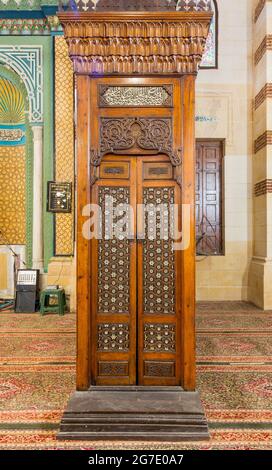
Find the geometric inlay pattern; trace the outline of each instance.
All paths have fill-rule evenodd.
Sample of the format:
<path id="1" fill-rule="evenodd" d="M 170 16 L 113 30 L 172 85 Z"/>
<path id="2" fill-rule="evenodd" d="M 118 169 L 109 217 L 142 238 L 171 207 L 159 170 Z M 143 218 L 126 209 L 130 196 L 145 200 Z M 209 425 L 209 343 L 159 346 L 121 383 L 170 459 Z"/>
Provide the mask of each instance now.
<path id="1" fill-rule="evenodd" d="M 172 221 L 169 208 L 170 204 L 174 204 L 174 187 L 143 188 L 143 204 L 150 208 L 146 213 L 145 228 L 148 233 L 143 241 L 143 282 L 144 314 L 175 314 L 175 253 L 173 249 L 173 241 L 170 237 Z M 165 220 L 165 232 L 161 233 L 162 220 L 162 214 L 168 218 L 168 225 Z M 158 211 L 158 206 L 162 207 Z"/>
<path id="2" fill-rule="evenodd" d="M 211 22 L 209 33 L 207 38 L 205 47 L 205 51 L 202 58 L 201 67 L 210 68 L 210 69 L 218 67 L 217 66 L 218 43 L 218 29 L 217 31 L 218 26 L 217 9 L 215 5 L 214 1 L 211 2 L 213 14 L 214 15 Z"/>
<path id="3" fill-rule="evenodd" d="M 144 352 L 175 352 L 176 348 L 176 329 L 175 324 L 157 324 L 145 323 L 144 328 Z"/>
<path id="4" fill-rule="evenodd" d="M 129 325 L 121 323 L 122 324 L 111 323 L 113 324 L 103 324 L 98 324 L 97 347 L 98 351 L 105 352 L 125 352 L 129 350 Z"/>
<path id="5" fill-rule="evenodd" d="M 126 187 L 99 187 L 98 203 L 102 213 L 102 238 L 98 242 L 98 313 L 129 313 L 130 307 L 130 242 L 125 236 L 122 240 L 122 235 L 117 237 L 115 233 L 110 234 L 107 222 L 107 218 L 111 216 L 109 203 L 106 201 L 111 201 L 112 207 L 115 211 L 113 215 L 111 227 L 116 225 L 119 219 L 118 214 L 116 210 L 117 206 L 122 207 L 121 204 L 130 204 L 130 190 Z"/>
<path id="6" fill-rule="evenodd" d="M 56 36 L 55 38 L 55 177 L 56 181 L 74 182 L 74 134 L 73 115 L 74 111 L 73 98 L 73 74 L 72 65 L 68 53 L 68 49 L 64 37 Z M 72 203 L 72 213 L 60 214 L 55 215 L 56 224 L 55 235 L 55 254 L 65 256 L 72 255 L 74 250 L 73 246 L 74 236 L 74 209 Z"/>
<path id="7" fill-rule="evenodd" d="M 32 123 L 43 122 L 43 53 L 43 46 L 39 45 L 31 46 L 33 45 L 0 45 L 0 62 L 14 70 L 20 76 L 24 83 L 27 90 L 30 106 L 30 114 L 29 118 Z"/>
<path id="8" fill-rule="evenodd" d="M 0 169 L 1 181 L 0 204 L 0 226 L 4 239 L 0 238 L 0 244 L 7 242 L 12 245 L 24 245 L 26 242 L 26 167 L 25 146 L 19 146 L 15 147 L 7 146 L 0 146 Z"/>

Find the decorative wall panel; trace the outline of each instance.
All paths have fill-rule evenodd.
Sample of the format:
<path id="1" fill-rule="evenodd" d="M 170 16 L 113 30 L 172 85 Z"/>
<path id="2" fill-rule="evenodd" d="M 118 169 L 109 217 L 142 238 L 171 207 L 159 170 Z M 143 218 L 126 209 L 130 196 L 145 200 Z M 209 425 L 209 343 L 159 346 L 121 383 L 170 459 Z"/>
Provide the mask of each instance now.
<path id="1" fill-rule="evenodd" d="M 176 331 L 175 324 L 156 324 L 146 323 L 144 326 L 144 352 L 175 352 L 176 348 Z"/>
<path id="2" fill-rule="evenodd" d="M 130 190 L 126 187 L 99 187 L 98 203 L 102 211 L 102 233 L 103 239 L 99 240 L 98 245 L 98 312 L 103 313 L 129 313 L 130 305 L 130 281 L 129 277 L 130 269 L 130 241 L 126 238 L 122 239 L 110 235 L 106 228 L 106 218 L 109 214 L 109 206 L 107 205 L 106 198 L 111 198 L 113 208 L 115 209 L 119 204 L 130 204 Z M 117 224 L 118 215 L 114 213 L 113 220 L 113 224 Z"/>
<path id="3" fill-rule="evenodd" d="M 104 155 L 111 153 L 121 152 L 127 150 L 134 151 L 141 149 L 153 152 L 156 154 L 162 153 L 168 155 L 173 166 L 177 166 L 181 164 L 181 149 L 175 150 L 173 147 L 173 123 L 171 118 L 142 118 L 136 117 L 134 118 L 101 118 L 100 125 L 100 147 L 99 152 L 92 148 L 91 155 L 91 163 L 95 166 L 99 166 Z"/>
<path id="4" fill-rule="evenodd" d="M 144 375 L 150 377 L 174 377 L 175 375 L 175 363 L 173 362 L 168 362 L 164 361 L 159 362 L 155 361 L 145 361 L 144 364 Z"/>
<path id="5" fill-rule="evenodd" d="M 63 37 L 55 37 L 55 151 L 55 163 L 56 181 L 66 182 L 74 182 L 74 145 L 73 110 L 73 74 L 71 62 L 68 55 L 67 45 Z M 69 255 L 73 254 L 74 226 L 74 211 L 70 214 L 56 214 L 55 255 Z"/>
<path id="6" fill-rule="evenodd" d="M 98 366 L 98 375 L 101 376 L 109 376 L 114 377 L 123 376 L 127 376 L 129 375 L 129 371 L 128 362 L 114 361 L 109 362 L 103 361 L 99 361 Z"/>
<path id="7" fill-rule="evenodd" d="M 10 146 L 0 146 L 0 170 L 1 180 L 0 203 L 0 228 L 4 238 L 11 245 L 22 245 L 26 243 L 26 190 L 25 192 L 26 171 L 25 146 L 12 147 Z M 0 244 L 4 243 L 0 236 Z"/>
<path id="8" fill-rule="evenodd" d="M 211 22 L 210 30 L 207 38 L 205 47 L 205 51 L 202 58 L 201 67 L 213 69 L 213 68 L 217 68 L 218 64 L 217 65 L 218 59 L 218 12 L 217 5 L 214 0 L 211 3 L 214 16 Z"/>
<path id="9" fill-rule="evenodd" d="M 173 103 L 172 96 L 173 91 L 171 86 L 164 86 L 100 86 L 100 106 L 127 107 L 131 107 L 135 106 L 140 107 L 147 107 L 151 106 L 155 107 L 168 106 L 172 106 Z"/>
<path id="10" fill-rule="evenodd" d="M 153 313 L 175 315 L 175 256 L 170 235 L 171 233 L 170 226 L 172 217 L 168 217 L 167 234 L 161 234 L 161 211 L 155 209 L 162 204 L 168 214 L 170 204 L 174 204 L 174 188 L 170 187 L 162 188 L 163 187 L 153 188 L 151 187 L 143 189 L 143 204 L 154 206 L 154 210 L 150 210 L 146 215 L 146 229 L 149 229 L 153 239 L 148 239 L 146 236 L 143 242 L 143 285 L 144 313 Z M 167 239 L 162 239 L 162 236 L 167 237 Z"/>
<path id="11" fill-rule="evenodd" d="M 66 39 L 69 47 L 69 53 L 73 62 L 75 72 L 93 74 L 139 74 L 196 73 L 201 61 L 206 40 L 209 30 L 212 15 L 210 8 L 204 9 L 200 8 L 201 3 L 196 0 L 201 11 L 196 18 L 195 9 L 191 8 L 178 12 L 174 11 L 170 12 L 160 11 L 149 13 L 149 20 L 145 21 L 139 11 L 132 14 L 125 9 L 120 22 L 119 12 L 96 11 L 95 22 L 91 10 L 85 15 L 78 15 L 73 1 L 73 13 L 67 14 L 67 12 L 59 14 L 60 21 L 64 26 Z"/>
<path id="12" fill-rule="evenodd" d="M 64 0 L 59 3 L 73 11 L 77 9 L 82 12 L 87 11 L 154 11 L 172 11 L 176 10 L 189 11 L 210 11 L 211 7 L 211 0 L 138 0 L 130 0 L 129 2 L 126 0 L 77 0 L 73 1 L 69 0 Z"/>
<path id="13" fill-rule="evenodd" d="M 129 325 L 121 323 L 121 324 L 112 323 L 110 324 L 104 324 L 100 323 L 102 324 L 98 324 L 97 345 L 97 350 L 101 352 L 127 352 L 129 349 Z"/>
<path id="14" fill-rule="evenodd" d="M 34 123 L 43 122 L 43 101 L 42 97 L 43 87 L 43 46 L 35 45 L 36 46 L 28 45 L 29 46 L 23 45 L 18 46 L 8 45 L 0 45 L 0 62 L 8 66 L 16 72 L 20 76 L 24 83 L 28 93 L 30 104 L 30 121 Z"/>
<path id="15" fill-rule="evenodd" d="M 9 80 L 0 77 L 0 146 L 23 146 L 26 142 L 25 108 L 25 98 L 17 86 Z"/>

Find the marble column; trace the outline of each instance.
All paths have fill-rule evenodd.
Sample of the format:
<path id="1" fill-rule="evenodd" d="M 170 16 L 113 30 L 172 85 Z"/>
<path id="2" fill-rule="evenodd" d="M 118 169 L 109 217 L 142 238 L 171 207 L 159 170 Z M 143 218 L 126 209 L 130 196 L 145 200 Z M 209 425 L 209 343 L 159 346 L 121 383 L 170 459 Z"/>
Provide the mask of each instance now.
<path id="1" fill-rule="evenodd" d="M 39 269 L 42 273 L 43 269 L 43 130 L 42 126 L 32 125 L 34 149 L 33 156 L 33 222 L 32 265 L 33 269 Z"/>

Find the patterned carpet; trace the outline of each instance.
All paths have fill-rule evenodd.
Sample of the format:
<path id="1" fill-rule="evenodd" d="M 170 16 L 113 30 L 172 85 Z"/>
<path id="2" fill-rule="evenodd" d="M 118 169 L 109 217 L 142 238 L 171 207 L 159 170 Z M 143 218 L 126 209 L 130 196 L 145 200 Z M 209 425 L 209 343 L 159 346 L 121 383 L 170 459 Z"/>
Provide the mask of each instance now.
<path id="1" fill-rule="evenodd" d="M 68 314 L 63 317 L 52 315 L 42 317 L 37 314 L 20 314 L 4 313 L 0 314 L 0 449 L 131 449 L 187 449 L 214 450 L 272 449 L 272 312 L 264 313 L 246 303 L 229 302 L 221 303 L 199 303 L 197 320 L 198 386 L 210 426 L 211 442 L 176 444 L 170 443 L 80 442 L 58 442 L 55 438 L 63 408 L 74 389 L 75 379 L 75 315 Z"/>

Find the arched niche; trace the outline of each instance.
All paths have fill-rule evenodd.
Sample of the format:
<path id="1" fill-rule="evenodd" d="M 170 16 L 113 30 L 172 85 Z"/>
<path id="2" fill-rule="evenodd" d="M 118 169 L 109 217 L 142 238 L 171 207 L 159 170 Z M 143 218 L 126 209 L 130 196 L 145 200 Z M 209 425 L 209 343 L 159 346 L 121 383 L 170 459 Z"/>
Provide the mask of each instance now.
<path id="1" fill-rule="evenodd" d="M 26 256 L 26 264 L 31 267 L 32 261 L 32 220 L 33 190 L 32 186 L 33 170 L 33 137 L 29 120 L 30 103 L 27 89 L 23 80 L 15 71 L 3 65 L 0 65 L 0 80 L 3 80 L 12 85 L 9 90 L 6 88 L 6 92 L 1 94 L 2 105 L 4 108 L 4 102 L 6 97 L 7 107 L 11 105 L 13 109 L 14 119 L 16 114 L 19 116 L 17 120 L 20 120 L 19 126 L 23 135 L 21 142 L 16 143 L 16 146 L 22 147 L 24 148 L 23 155 L 25 162 L 25 180 L 20 182 L 25 188 L 25 234 Z M 17 152 L 12 152 L 14 146 L 9 146 L 7 141 L 5 148 L 7 155 L 10 148 L 12 153 L 14 154 Z M 6 119 L 0 117 L 0 124 L 4 127 L 4 120 Z M 15 244 L 13 240 L 8 240 L 10 244 Z M 9 123 L 14 126 L 15 121 Z M 17 89 L 17 99 L 15 94 Z M 5 97 L 5 93 L 8 95 Z"/>

